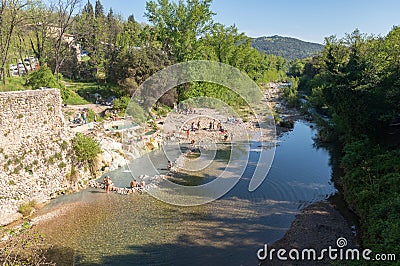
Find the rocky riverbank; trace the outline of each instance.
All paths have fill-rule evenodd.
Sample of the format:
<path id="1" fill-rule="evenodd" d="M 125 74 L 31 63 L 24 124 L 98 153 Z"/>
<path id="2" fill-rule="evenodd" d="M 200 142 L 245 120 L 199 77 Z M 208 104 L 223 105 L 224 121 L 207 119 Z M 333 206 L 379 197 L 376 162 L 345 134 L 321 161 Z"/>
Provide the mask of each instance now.
<path id="1" fill-rule="evenodd" d="M 329 247 L 338 248 L 338 239 L 345 240 L 347 244 L 342 248 L 359 248 L 355 237 L 347 221 L 333 205 L 326 201 L 322 201 L 314 203 L 303 209 L 301 213 L 297 215 L 294 221 L 282 239 L 268 245 L 268 250 L 276 249 L 274 250 L 284 249 L 288 252 L 292 249 L 300 250 L 307 249 L 315 249 L 318 255 L 321 254 L 321 250 Z M 332 263 L 329 259 L 327 252 L 323 260 L 317 261 L 304 260 L 300 261 L 289 260 L 283 261 L 278 260 L 275 253 L 273 260 L 268 260 L 260 261 L 260 265 L 280 265 L 284 266 L 297 265 L 326 265 Z"/>

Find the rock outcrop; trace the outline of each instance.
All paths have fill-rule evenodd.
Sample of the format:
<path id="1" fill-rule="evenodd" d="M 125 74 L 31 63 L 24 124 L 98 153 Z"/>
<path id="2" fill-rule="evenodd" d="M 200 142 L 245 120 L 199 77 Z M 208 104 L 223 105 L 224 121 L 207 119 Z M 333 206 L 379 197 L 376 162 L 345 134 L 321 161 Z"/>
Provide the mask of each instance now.
<path id="1" fill-rule="evenodd" d="M 71 139 L 75 136 L 66 126 L 62 111 L 62 102 L 59 89 L 43 89 L 37 90 L 10 92 L 0 92 L 0 205 L 0 225 L 7 224 L 20 217 L 17 211 L 22 202 L 34 201 L 38 203 L 43 202 L 67 190 L 73 190 L 85 185 L 89 176 L 87 172 L 77 167 L 72 167 L 72 156 Z"/>

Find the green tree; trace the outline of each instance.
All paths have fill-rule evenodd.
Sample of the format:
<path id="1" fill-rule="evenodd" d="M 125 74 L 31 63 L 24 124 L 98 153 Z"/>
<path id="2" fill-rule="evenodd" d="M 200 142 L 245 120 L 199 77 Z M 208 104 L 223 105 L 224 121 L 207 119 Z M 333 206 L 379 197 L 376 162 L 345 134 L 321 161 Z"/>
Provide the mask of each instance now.
<path id="1" fill-rule="evenodd" d="M 11 42 L 15 32 L 14 33 L 16 26 L 24 19 L 19 16 L 21 11 L 28 5 L 28 1 L 16 0 L 2 0 L 0 3 L 0 80 L 2 80 L 4 86 L 7 83 L 5 78 L 6 74 L 6 63 L 8 62 Z M 8 72 L 8 65 L 7 70 Z"/>
<path id="2" fill-rule="evenodd" d="M 145 15 L 156 29 L 158 34 L 158 37 L 162 45 L 162 49 L 176 62 L 181 62 L 197 58 L 202 51 L 201 43 L 196 40 L 205 37 L 206 34 L 209 33 L 213 25 L 212 17 L 215 14 L 210 10 L 211 0 L 188 0 L 186 4 L 181 0 L 178 3 L 167 0 L 151 0 L 146 3 L 146 11 Z"/>
<path id="3" fill-rule="evenodd" d="M 51 55 L 53 59 L 50 63 L 52 67 L 57 78 L 61 68 L 67 56 L 70 52 L 72 48 L 72 41 L 66 38 L 68 33 L 72 28 L 72 26 L 76 17 L 74 13 L 78 10 L 80 0 L 57 0 L 56 3 L 52 3 L 50 9 L 56 18 L 56 24 L 54 25 L 55 29 L 52 33 L 50 37 L 52 45 L 52 53 Z"/>
<path id="4" fill-rule="evenodd" d="M 295 59 L 295 60 L 290 63 L 290 66 L 288 70 L 288 74 L 291 76 L 296 77 L 300 77 L 303 73 L 305 66 L 305 64 L 306 60 Z"/>
<path id="5" fill-rule="evenodd" d="M 91 0 L 88 0 L 82 11 L 82 13 L 86 13 L 86 14 L 94 16 L 94 11 L 93 6 L 90 1 Z"/>
<path id="6" fill-rule="evenodd" d="M 87 68 L 85 72 L 93 73 L 92 78 L 104 79 L 104 66 L 107 59 L 106 54 L 113 52 L 109 49 L 115 45 L 115 33 L 113 34 L 110 32 L 119 30 L 117 24 L 112 14 L 107 19 L 105 16 L 103 7 L 100 1 L 96 1 L 94 12 L 90 2 L 87 3 L 82 13 L 78 15 L 74 27 L 74 33 L 81 45 L 81 48 L 89 52 L 89 62 L 82 64 Z"/>
<path id="7" fill-rule="evenodd" d="M 116 45 L 117 39 L 118 36 L 121 31 L 121 23 L 114 17 L 114 13 L 111 7 L 106 18 L 106 22 L 108 30 L 106 31 L 107 35 L 107 42 L 108 44 L 107 49 L 107 53 L 105 54 L 110 54 L 113 50 Z"/>
<path id="8" fill-rule="evenodd" d="M 95 16 L 97 19 L 100 18 L 104 18 L 105 14 L 104 16 L 104 8 L 101 2 L 99 1 L 101 0 L 96 0 L 95 7 Z"/>
<path id="9" fill-rule="evenodd" d="M 165 53 L 158 49 L 151 47 L 144 47 L 137 49 L 121 49 L 115 52 L 115 59 L 107 67 L 107 76 L 110 81 L 119 84 L 120 91 L 120 95 L 132 95 L 139 85 L 143 83 L 148 78 L 155 73 L 160 70 L 171 64 L 171 63 Z"/>
<path id="10" fill-rule="evenodd" d="M 49 42 L 50 36 L 49 28 L 54 22 L 54 16 L 48 6 L 44 2 L 40 1 L 36 1 L 30 5 L 30 7 L 27 12 L 28 16 L 32 19 L 26 27 L 29 29 L 25 36 L 28 40 L 33 53 L 38 60 L 40 65 L 44 65 L 48 60 L 51 47 L 50 48 L 51 43 Z"/>

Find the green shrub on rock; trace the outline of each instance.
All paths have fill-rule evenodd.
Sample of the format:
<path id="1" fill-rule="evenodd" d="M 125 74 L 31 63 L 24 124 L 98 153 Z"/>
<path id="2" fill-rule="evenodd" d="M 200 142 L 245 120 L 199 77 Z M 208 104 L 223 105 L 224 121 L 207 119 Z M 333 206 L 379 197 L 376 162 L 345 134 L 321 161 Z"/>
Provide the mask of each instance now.
<path id="1" fill-rule="evenodd" d="M 18 212 L 19 212 L 25 217 L 29 216 L 34 210 L 36 206 L 36 202 L 33 200 L 30 201 L 26 203 L 22 203 L 19 207 Z"/>
<path id="2" fill-rule="evenodd" d="M 78 164 L 89 165 L 87 166 L 92 167 L 94 164 L 95 160 L 97 156 L 101 151 L 99 143 L 92 138 L 88 136 L 86 136 L 80 133 L 78 133 L 74 139 L 73 142 L 73 147 L 75 155 L 75 162 Z"/>

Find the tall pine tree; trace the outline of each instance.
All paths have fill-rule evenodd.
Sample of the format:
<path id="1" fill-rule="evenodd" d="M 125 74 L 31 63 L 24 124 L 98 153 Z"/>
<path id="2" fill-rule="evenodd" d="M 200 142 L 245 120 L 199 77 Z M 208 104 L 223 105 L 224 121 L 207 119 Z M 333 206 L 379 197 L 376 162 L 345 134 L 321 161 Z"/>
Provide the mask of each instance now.
<path id="1" fill-rule="evenodd" d="M 95 4 L 95 17 L 98 18 L 103 18 L 104 16 L 104 8 L 100 1 L 101 0 L 97 0 Z"/>
<path id="2" fill-rule="evenodd" d="M 92 15 L 94 15 L 94 11 L 93 6 L 90 1 L 91 0 L 88 0 L 87 4 L 84 6 L 82 14 L 83 13 L 87 13 L 86 14 L 94 16 Z"/>

